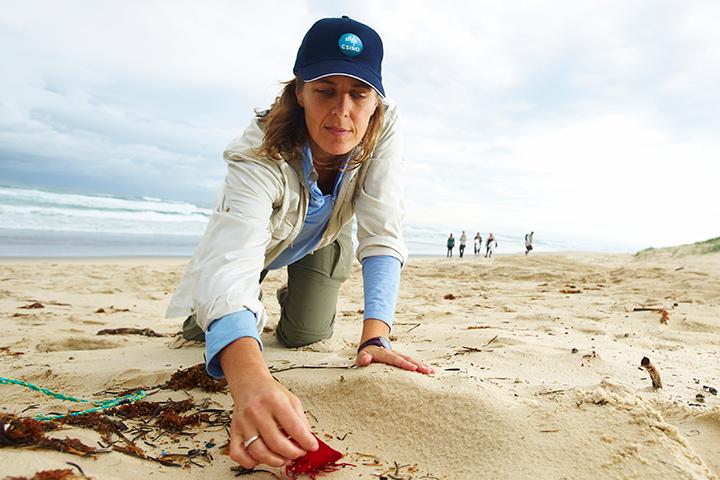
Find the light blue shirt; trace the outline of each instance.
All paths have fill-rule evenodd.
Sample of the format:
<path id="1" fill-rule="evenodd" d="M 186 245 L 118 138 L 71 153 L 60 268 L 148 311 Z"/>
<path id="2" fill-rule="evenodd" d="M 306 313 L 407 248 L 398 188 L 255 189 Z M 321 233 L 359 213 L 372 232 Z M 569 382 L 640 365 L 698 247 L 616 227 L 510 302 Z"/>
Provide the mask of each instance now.
<path id="1" fill-rule="evenodd" d="M 296 262 L 314 250 L 321 240 L 328 224 L 344 173 L 343 168 L 338 172 L 331 194 L 323 194 L 317 183 L 318 175 L 312 164 L 312 154 L 308 145 L 303 148 L 303 165 L 304 178 L 309 194 L 308 209 L 302 229 L 289 248 L 285 249 L 268 267 L 269 270 L 278 269 Z M 343 167 L 347 164 L 347 159 L 344 160 Z"/>
<path id="2" fill-rule="evenodd" d="M 306 217 L 302 229 L 290 247 L 285 250 L 269 265 L 267 269 L 278 269 L 295 262 L 314 250 L 319 243 L 326 229 L 344 173 L 343 169 L 339 171 L 331 193 L 324 195 L 317 184 L 317 173 L 313 167 L 311 151 L 307 145 L 303 149 L 303 163 L 304 179 L 310 195 Z M 399 260 L 390 256 L 372 256 L 362 260 L 365 304 L 364 319 L 372 318 L 379 319 L 391 326 L 394 318 L 400 276 L 401 264 Z M 212 322 L 206 332 L 206 366 L 208 373 L 214 377 L 223 377 L 218 355 L 222 349 L 239 338 L 248 337 L 254 338 L 262 350 L 263 346 L 256 325 L 256 316 L 250 311 L 246 309 L 223 316 Z"/>

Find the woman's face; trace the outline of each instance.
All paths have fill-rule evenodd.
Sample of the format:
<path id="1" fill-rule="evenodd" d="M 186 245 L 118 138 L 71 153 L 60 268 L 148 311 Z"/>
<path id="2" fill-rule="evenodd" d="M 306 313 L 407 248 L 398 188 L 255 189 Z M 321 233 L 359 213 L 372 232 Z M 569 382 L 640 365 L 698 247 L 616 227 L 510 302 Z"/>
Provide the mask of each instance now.
<path id="1" fill-rule="evenodd" d="M 360 80 L 344 76 L 338 75 L 324 78 L 304 84 L 301 89 L 296 90 L 297 101 L 304 109 L 305 120 L 310 139 L 310 144 L 314 159 L 328 159 L 335 156 L 347 154 L 360 143 L 365 134 L 370 120 L 377 106 L 378 96 L 375 90 Z"/>

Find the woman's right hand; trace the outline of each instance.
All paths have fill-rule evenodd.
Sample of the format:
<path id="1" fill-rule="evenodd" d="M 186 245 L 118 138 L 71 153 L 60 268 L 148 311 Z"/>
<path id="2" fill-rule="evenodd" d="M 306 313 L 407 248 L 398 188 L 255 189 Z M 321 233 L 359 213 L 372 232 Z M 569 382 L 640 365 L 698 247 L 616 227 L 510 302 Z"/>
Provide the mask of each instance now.
<path id="1" fill-rule="evenodd" d="M 226 377 L 235 403 L 231 422 L 229 454 L 231 458 L 245 468 L 253 468 L 260 464 L 279 467 L 318 448 L 317 442 L 313 435 L 299 399 L 291 393 L 271 376 L 264 362 L 256 341 L 251 338 L 241 338 L 226 347 L 220 354 L 220 362 Z M 246 447 L 243 443 L 257 435 L 259 437 Z"/>

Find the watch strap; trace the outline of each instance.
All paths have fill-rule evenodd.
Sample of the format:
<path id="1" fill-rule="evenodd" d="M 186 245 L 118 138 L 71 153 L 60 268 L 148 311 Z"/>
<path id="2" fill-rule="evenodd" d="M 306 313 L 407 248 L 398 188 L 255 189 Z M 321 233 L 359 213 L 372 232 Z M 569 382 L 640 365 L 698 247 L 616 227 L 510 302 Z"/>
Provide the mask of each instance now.
<path id="1" fill-rule="evenodd" d="M 382 336 L 377 336 L 369 339 L 362 343 L 358 348 L 358 354 L 362 350 L 368 346 L 376 346 L 390 350 L 392 349 L 390 343 L 388 339 Z"/>

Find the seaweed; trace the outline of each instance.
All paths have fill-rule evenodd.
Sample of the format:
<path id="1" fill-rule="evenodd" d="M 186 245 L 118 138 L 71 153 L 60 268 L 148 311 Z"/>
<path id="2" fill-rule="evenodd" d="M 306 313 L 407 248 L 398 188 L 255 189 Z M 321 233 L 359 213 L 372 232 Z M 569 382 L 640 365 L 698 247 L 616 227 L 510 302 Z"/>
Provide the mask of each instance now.
<path id="1" fill-rule="evenodd" d="M 64 424 L 91 429 L 99 433 L 105 442 L 110 442 L 113 433 L 119 433 L 127 430 L 128 428 L 125 424 L 120 421 L 114 421 L 101 413 L 97 412 L 93 412 L 82 415 L 74 416 L 67 416 L 58 421 Z"/>
<path id="2" fill-rule="evenodd" d="M 13 447 L 30 447 L 60 451 L 82 456 L 94 453 L 98 453 L 98 450 L 83 444 L 80 440 L 71 438 L 60 439 L 56 438 L 48 438 L 45 434 L 46 428 L 43 423 L 27 417 L 17 417 L 13 415 L 4 415 L 0 417 L 0 447 L 10 446 Z"/>
<path id="3" fill-rule="evenodd" d="M 178 414 L 171 411 L 163 411 L 158 417 L 155 424 L 163 430 L 180 433 L 184 431 L 186 427 L 199 425 L 202 420 L 206 420 L 208 419 L 207 415 L 199 414 L 198 413 L 184 416 Z"/>
<path id="4" fill-rule="evenodd" d="M 214 393 L 220 392 L 225 390 L 227 383 L 224 379 L 221 380 L 215 379 L 206 373 L 204 364 L 199 364 L 183 370 L 179 370 L 173 374 L 168 382 L 160 387 L 164 389 L 179 390 L 187 390 L 197 388 L 205 392 Z"/>
<path id="5" fill-rule="evenodd" d="M 191 449 L 187 454 L 159 452 L 151 456 L 141 449 L 136 442 L 142 442 L 155 449 L 160 448 L 155 441 L 166 434 L 176 443 L 176 435 L 194 436 L 194 428 L 202 424 L 223 429 L 228 433 L 231 420 L 231 411 L 213 407 L 213 402 L 209 398 L 197 403 L 191 397 L 180 401 L 169 400 L 160 402 L 144 401 L 122 404 L 104 411 L 70 415 L 50 421 L 39 421 L 32 418 L 0 413 L 0 447 L 31 448 L 50 449 L 82 456 L 113 451 L 175 467 L 203 466 L 196 459 L 213 460 L 207 450 Z M 226 382 L 214 379 L 205 373 L 203 363 L 175 372 L 167 383 L 149 388 L 180 390 L 198 388 L 210 392 L 220 392 L 226 388 Z M 89 429 L 101 435 L 100 449 L 87 446 L 77 439 L 69 438 L 48 438 L 44 432 L 60 428 L 65 425 Z"/>
<path id="6" fill-rule="evenodd" d="M 54 470 L 48 470 L 40 471 L 36 473 L 31 477 L 7 477 L 6 480 L 70 480 L 84 478 L 89 478 L 84 476 L 82 477 L 77 477 L 71 469 L 58 469 Z"/>
<path id="7" fill-rule="evenodd" d="M 132 456 L 146 460 L 150 460 L 155 461 L 166 466 L 179 467 L 183 466 L 181 464 L 160 458 L 149 456 L 140 448 L 133 444 L 128 445 L 120 446 L 113 446 L 113 450 Z"/>
<path id="8" fill-rule="evenodd" d="M 2 415 L 0 418 L 0 446 L 22 446 L 35 444 L 41 441 L 45 436 L 45 428 L 43 423 L 27 417 L 16 417 L 13 415 Z"/>
<path id="9" fill-rule="evenodd" d="M 179 401 L 156 402 L 150 401 L 140 401 L 125 405 L 112 409 L 109 413 L 128 419 L 132 419 L 148 417 L 154 417 L 165 412 L 170 412 L 176 414 L 184 413 L 194 407 L 193 401 L 190 399 Z"/>
<path id="10" fill-rule="evenodd" d="M 20 309 L 39 309 L 46 308 L 44 307 L 46 306 L 39 302 L 36 301 L 33 303 L 18 307 Z"/>
<path id="11" fill-rule="evenodd" d="M 106 412 L 127 419 L 134 419 L 156 415 L 160 409 L 160 405 L 158 402 L 146 401 L 140 401 L 117 407 Z"/>
<path id="12" fill-rule="evenodd" d="M 165 337 L 169 335 L 163 334 L 159 334 L 153 330 L 149 328 L 139 329 L 141 328 L 121 327 L 123 328 L 108 329 L 104 329 L 97 332 L 97 335 L 129 335 L 127 334 L 141 335 L 151 337 Z"/>

